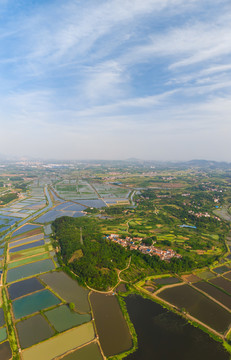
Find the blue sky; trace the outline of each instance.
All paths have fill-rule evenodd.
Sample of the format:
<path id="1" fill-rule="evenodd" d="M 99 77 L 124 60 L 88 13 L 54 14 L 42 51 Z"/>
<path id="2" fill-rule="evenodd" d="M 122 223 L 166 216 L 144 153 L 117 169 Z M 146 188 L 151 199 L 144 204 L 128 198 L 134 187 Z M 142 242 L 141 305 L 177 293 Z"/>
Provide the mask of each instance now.
<path id="1" fill-rule="evenodd" d="M 197 158 L 231 161 L 230 149 L 231 119 L 231 2 L 224 0 L 81 0 L 54 0 L 0 0 L 0 127 L 1 131 L 0 154 L 65 159 L 125 159 L 131 157 L 158 160 L 185 160 Z"/>

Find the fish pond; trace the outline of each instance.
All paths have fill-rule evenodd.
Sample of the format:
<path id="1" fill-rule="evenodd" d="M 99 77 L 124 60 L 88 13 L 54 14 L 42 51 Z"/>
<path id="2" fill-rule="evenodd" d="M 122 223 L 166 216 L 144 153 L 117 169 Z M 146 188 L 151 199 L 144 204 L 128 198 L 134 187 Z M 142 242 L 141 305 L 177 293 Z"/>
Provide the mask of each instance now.
<path id="1" fill-rule="evenodd" d="M 231 281 L 228 280 L 223 278 L 224 277 L 219 277 L 209 280 L 211 284 L 212 284 L 222 289 L 226 292 L 230 294 L 231 296 Z"/>
<path id="2" fill-rule="evenodd" d="M 7 337 L 7 332 L 5 327 L 1 328 L 0 329 L 0 342 L 2 342 L 6 340 L 8 336 Z"/>
<path id="3" fill-rule="evenodd" d="M 16 261 L 9 263 L 8 264 L 8 269 L 14 268 L 23 265 L 28 264 L 34 262 L 36 262 L 40 260 L 48 259 L 49 257 L 49 253 L 43 253 L 45 254 L 41 254 L 34 256 L 33 256 Z"/>
<path id="4" fill-rule="evenodd" d="M 63 305 L 54 309 L 47 311 L 44 313 L 47 318 L 54 328 L 59 332 L 61 332 L 84 323 L 91 321 L 91 315 L 89 314 L 79 314 L 74 311 L 71 311 L 69 307 L 67 305 Z"/>
<path id="5" fill-rule="evenodd" d="M 231 296 L 228 295 L 214 286 L 208 283 L 208 282 L 200 281 L 202 282 L 194 283 L 193 285 L 200 290 L 201 290 L 206 293 L 213 298 L 218 301 L 222 304 L 227 307 L 231 310 Z"/>
<path id="6" fill-rule="evenodd" d="M 20 251 L 29 249 L 41 246 L 42 245 L 44 245 L 44 240 L 38 240 L 40 241 L 30 242 L 30 243 L 19 246 L 14 247 L 9 250 L 9 253 L 14 253 Z"/>
<path id="7" fill-rule="evenodd" d="M 27 224 L 23 226 L 14 232 L 13 235 L 14 237 L 18 235 L 20 235 L 24 233 L 32 230 L 41 228 L 40 226 L 32 224 Z"/>
<path id="8" fill-rule="evenodd" d="M 52 338 L 23 351 L 23 360 L 51 360 L 71 350 L 81 346 L 93 340 L 95 336 L 94 328 L 91 322 L 89 322 L 66 332 L 58 335 Z"/>
<path id="9" fill-rule="evenodd" d="M 21 266 L 17 267 L 18 268 L 9 269 L 7 273 L 7 281 L 8 283 L 12 282 L 28 277 L 33 276 L 37 274 L 49 271 L 55 269 L 55 266 L 51 259 L 46 259 L 41 261 L 40 261 Z"/>
<path id="10" fill-rule="evenodd" d="M 230 268 L 224 265 L 216 268 L 213 268 L 213 271 L 218 274 L 222 274 L 226 272 L 230 271 Z"/>
<path id="11" fill-rule="evenodd" d="M 103 358 L 98 345 L 96 342 L 94 342 L 79 349 L 70 353 L 62 358 L 62 360 L 103 360 Z"/>
<path id="12" fill-rule="evenodd" d="M 131 320 L 134 325 L 138 338 L 138 350 L 126 357 L 126 360 L 163 360 L 167 359 L 176 360 L 219 360 L 229 360 L 229 354 L 226 352 L 221 343 L 214 341 L 209 335 L 187 323 L 184 319 L 162 307 L 162 306 L 148 299 L 145 299 L 138 295 L 129 295 L 125 300 L 128 312 Z"/>
<path id="13" fill-rule="evenodd" d="M 4 312 L 2 308 L 0 308 L 0 327 L 4 325 L 5 323 Z"/>
<path id="14" fill-rule="evenodd" d="M 209 326 L 218 332 L 223 333 L 229 328 L 231 321 L 231 314 L 226 310 L 213 301 L 208 298 L 203 294 L 194 289 L 188 285 L 182 285 L 166 289 L 158 293 L 158 297 L 174 305 L 179 309 L 184 309 L 191 315 L 200 321 Z"/>
<path id="15" fill-rule="evenodd" d="M 21 321 L 16 324 L 17 333 L 18 331 L 19 340 L 21 348 L 26 348 L 31 346 L 44 340 L 49 338 L 54 335 L 54 331 L 50 326 L 46 320 L 39 314 L 22 321 Z"/>
<path id="16" fill-rule="evenodd" d="M 37 291 L 44 289 L 44 287 L 36 277 L 32 278 L 21 281 L 14 283 L 8 287 L 8 291 L 10 299 L 13 300 L 22 296 L 24 296 L 34 292 Z"/>
<path id="17" fill-rule="evenodd" d="M 48 290 L 46 289 L 24 297 L 18 299 L 14 301 L 12 305 L 15 318 L 15 319 L 19 319 L 26 316 L 36 312 L 53 306 L 58 304 L 62 301 L 61 300 Z"/>
<path id="18" fill-rule="evenodd" d="M 19 245 L 31 242 L 38 240 L 42 240 L 44 237 L 44 235 L 40 233 L 40 234 L 32 236 L 33 237 L 28 237 L 12 242 L 9 243 L 9 248 L 16 247 L 14 246 L 19 246 Z"/>
<path id="19" fill-rule="evenodd" d="M 6 341 L 0 344 L 0 359 L 3 360 L 7 360 L 11 359 L 12 355 L 12 354 L 9 342 L 7 341 Z"/>
<path id="20" fill-rule="evenodd" d="M 88 300 L 88 295 L 89 291 L 81 287 L 75 280 L 71 279 L 68 275 L 63 272 L 53 272 L 51 273 L 44 274 L 39 277 L 43 282 L 49 286 L 65 300 L 68 302 L 73 302 L 75 305 L 76 311 L 83 313 L 90 312 L 90 306 Z"/>
<path id="21" fill-rule="evenodd" d="M 97 330 L 99 337 L 100 342 L 105 356 L 111 356 L 129 350 L 132 346 L 132 340 L 130 332 L 127 324 L 122 313 L 121 309 L 116 296 L 100 293 L 93 292 L 90 296 L 91 303 Z"/>

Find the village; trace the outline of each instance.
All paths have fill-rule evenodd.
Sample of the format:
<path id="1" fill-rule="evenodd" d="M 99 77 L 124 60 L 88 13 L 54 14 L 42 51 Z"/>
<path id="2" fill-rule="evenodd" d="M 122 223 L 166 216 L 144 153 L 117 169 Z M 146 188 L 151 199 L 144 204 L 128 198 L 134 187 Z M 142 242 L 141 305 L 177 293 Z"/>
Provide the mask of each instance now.
<path id="1" fill-rule="evenodd" d="M 118 234 L 112 234 L 106 237 L 108 239 L 118 244 L 119 244 L 125 248 L 129 248 L 131 250 L 135 250 L 139 251 L 144 254 L 146 254 L 152 256 L 157 256 L 162 260 L 167 260 L 165 261 L 172 259 L 173 257 L 177 258 L 181 258 L 182 256 L 178 254 L 173 250 L 171 249 L 163 250 L 152 245 L 156 242 L 154 241 L 153 240 L 153 244 L 149 246 L 144 244 L 143 242 L 143 238 L 137 237 L 126 237 L 125 239 L 121 238 L 120 238 Z"/>

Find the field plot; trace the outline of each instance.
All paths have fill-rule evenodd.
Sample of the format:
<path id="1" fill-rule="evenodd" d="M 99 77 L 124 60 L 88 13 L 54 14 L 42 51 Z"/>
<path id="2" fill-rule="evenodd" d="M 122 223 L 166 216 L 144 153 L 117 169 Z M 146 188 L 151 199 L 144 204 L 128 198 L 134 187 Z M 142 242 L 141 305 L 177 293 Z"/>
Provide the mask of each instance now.
<path id="1" fill-rule="evenodd" d="M 81 203 L 82 204 L 86 206 L 86 207 L 101 208 L 106 206 L 105 202 L 99 199 L 95 199 L 97 200 L 79 200 Z"/>
<path id="2" fill-rule="evenodd" d="M 231 271 L 227 273 L 222 276 L 228 279 L 231 280 Z"/>
<path id="3" fill-rule="evenodd" d="M 228 267 L 224 265 L 216 268 L 211 269 L 216 273 L 219 274 L 222 274 L 226 272 L 230 271 L 230 267 L 229 269 Z"/>
<path id="4" fill-rule="evenodd" d="M 94 342 L 79 349 L 70 353 L 62 358 L 62 360 L 101 360 L 103 359 L 98 345 L 96 342 Z"/>
<path id="5" fill-rule="evenodd" d="M 67 200 L 84 199 L 97 199 L 98 197 L 96 193 L 92 187 L 86 182 L 81 180 L 77 182 L 77 181 L 73 180 L 71 184 L 64 181 L 63 182 L 56 185 L 56 190 L 59 195 L 63 198 Z"/>
<path id="6" fill-rule="evenodd" d="M 56 269 L 54 263 L 49 259 L 48 259 L 40 261 L 21 266 L 17 267 L 18 268 L 9 269 L 7 273 L 7 281 L 8 283 L 16 281 L 20 279 L 21 279 L 45 272 Z"/>
<path id="7" fill-rule="evenodd" d="M 12 355 L 12 354 L 9 342 L 7 341 L 1 344 L 0 345 L 0 359 L 3 360 L 7 360 L 11 359 Z"/>
<path id="8" fill-rule="evenodd" d="M 210 282 L 211 283 L 216 286 L 222 289 L 226 292 L 230 294 L 231 296 L 231 281 L 228 280 L 223 278 L 224 277 L 216 277 L 218 278 L 211 279 Z"/>
<path id="9" fill-rule="evenodd" d="M 32 230 L 38 229 L 42 228 L 40 226 L 32 224 L 26 224 L 24 225 L 15 231 L 14 230 L 13 237 L 23 234 Z"/>
<path id="10" fill-rule="evenodd" d="M 88 295 L 89 291 L 85 289 L 78 285 L 77 281 L 71 279 L 68 275 L 63 272 L 53 272 L 49 273 L 38 276 L 42 281 L 53 289 L 62 298 L 68 302 L 74 302 L 77 312 L 83 313 L 90 312 L 90 306 L 88 300 Z"/>
<path id="11" fill-rule="evenodd" d="M 39 226 L 38 228 L 16 236 L 11 238 L 9 241 L 9 243 L 17 241 L 23 239 L 31 237 L 36 235 L 43 234 L 42 227 L 43 226 Z"/>
<path id="12" fill-rule="evenodd" d="M 128 326 L 124 318 L 120 307 L 117 298 L 114 296 L 110 296 L 100 293 L 93 292 L 90 296 L 90 299 L 94 315 L 97 331 L 99 335 L 100 342 L 105 356 L 110 356 L 129 350 L 132 346 L 132 340 Z"/>
<path id="13" fill-rule="evenodd" d="M 14 300 L 19 297 L 27 295 L 36 291 L 44 289 L 44 287 L 36 277 L 14 283 L 8 287 L 8 290 L 9 296 L 11 300 Z"/>
<path id="14" fill-rule="evenodd" d="M 19 338 L 21 348 L 26 348 L 38 343 L 49 338 L 54 335 L 54 331 L 49 325 L 47 321 L 39 314 L 17 323 L 16 326 Z"/>
<path id="15" fill-rule="evenodd" d="M 216 303 L 209 299 L 204 295 L 187 285 L 183 285 L 175 287 L 166 289 L 158 293 L 158 297 L 174 305 L 179 309 L 184 309 L 191 315 L 200 321 L 201 321 L 220 333 L 224 333 L 228 329 L 231 322 L 231 314 L 226 310 L 220 306 Z"/>
<path id="16" fill-rule="evenodd" d="M 14 241 L 9 243 L 9 249 L 13 248 L 11 247 L 19 246 L 19 245 L 28 243 L 44 239 L 44 235 L 41 233 L 33 236 L 27 237 L 25 237 L 19 240 Z"/>
<path id="17" fill-rule="evenodd" d="M 0 308 L 0 327 L 2 327 L 5 323 L 4 312 L 2 308 Z"/>
<path id="18" fill-rule="evenodd" d="M 46 259 L 50 258 L 49 257 L 49 253 L 44 253 L 39 255 L 33 256 L 16 261 L 9 263 L 8 264 L 8 269 L 14 268 L 19 266 L 35 262 Z"/>
<path id="19" fill-rule="evenodd" d="M 49 321 L 58 332 L 61 332 L 67 330 L 71 328 L 85 323 L 91 321 L 91 315 L 89 314 L 79 314 L 73 311 L 71 311 L 67 305 L 63 305 L 61 306 L 56 308 L 45 312 L 45 316 L 47 317 Z"/>
<path id="20" fill-rule="evenodd" d="M 202 271 L 204 272 L 199 272 L 198 271 L 197 276 L 201 278 L 201 279 L 208 280 L 212 278 L 214 278 L 215 275 L 209 271 Z"/>
<path id="21" fill-rule="evenodd" d="M 36 254 L 41 254 L 47 251 L 46 247 L 44 246 L 42 246 L 35 248 L 31 250 L 32 249 L 29 249 L 22 251 L 11 254 L 10 255 L 10 261 L 14 261 L 30 257 L 31 256 L 38 255 Z"/>
<path id="22" fill-rule="evenodd" d="M 69 351 L 85 344 L 93 340 L 95 336 L 94 329 L 92 323 L 84 324 L 78 327 L 64 333 L 56 336 L 37 345 L 33 346 L 33 347 L 22 352 L 23 360 L 51 360 Z"/>
<path id="23" fill-rule="evenodd" d="M 193 274 L 189 274 L 191 275 L 182 275 L 181 277 L 184 281 L 192 283 L 200 281 L 200 278 L 197 276 Z"/>
<path id="24" fill-rule="evenodd" d="M 30 295 L 29 295 L 14 301 L 12 305 L 15 318 L 15 319 L 19 319 L 28 315 L 32 314 L 36 312 L 50 307 L 58 304 L 62 301 L 59 299 L 52 293 L 48 290 L 43 290 Z"/>
<path id="25" fill-rule="evenodd" d="M 20 251 L 34 248 L 44 245 L 44 240 L 38 240 L 40 241 L 36 241 L 24 244 L 25 245 L 16 246 L 12 248 L 9 249 L 9 253 L 11 254 L 12 253 L 18 252 Z"/>
<path id="26" fill-rule="evenodd" d="M 152 282 L 156 285 L 167 285 L 176 284 L 181 282 L 181 280 L 175 277 L 166 277 L 162 278 L 157 278 L 152 280 Z"/>
<path id="27" fill-rule="evenodd" d="M 227 307 L 231 310 L 231 296 L 228 295 L 218 289 L 214 286 L 209 284 L 209 283 L 202 281 L 200 282 L 192 284 L 197 288 L 203 291 Z"/>
<path id="28" fill-rule="evenodd" d="M 85 216 L 85 214 L 79 211 L 72 211 L 74 212 L 66 211 L 57 211 L 54 209 L 49 211 L 34 221 L 37 223 L 48 223 L 55 220 L 57 218 L 64 216 L 69 216 L 78 217 Z"/>
<path id="29" fill-rule="evenodd" d="M 0 342 L 2 342 L 6 340 L 7 338 L 7 332 L 5 327 L 1 328 L 0 329 Z"/>
<path id="30" fill-rule="evenodd" d="M 15 224 L 16 221 L 18 221 L 18 218 L 10 216 L 7 216 L 1 215 L 1 210 L 0 213 L 0 233 L 4 231 L 9 229 L 11 225 Z"/>
<path id="31" fill-rule="evenodd" d="M 96 190 L 100 195 L 102 198 L 106 198 L 108 199 L 113 198 L 122 199 L 126 199 L 128 196 L 130 192 L 130 190 L 128 189 L 113 185 L 107 184 L 94 183 L 93 185 Z"/>

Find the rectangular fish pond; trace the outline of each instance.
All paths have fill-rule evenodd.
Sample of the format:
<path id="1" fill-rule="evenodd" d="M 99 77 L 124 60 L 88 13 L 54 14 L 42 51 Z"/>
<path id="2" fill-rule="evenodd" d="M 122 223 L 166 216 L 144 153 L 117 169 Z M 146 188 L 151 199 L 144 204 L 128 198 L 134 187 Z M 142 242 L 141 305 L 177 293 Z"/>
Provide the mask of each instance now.
<path id="1" fill-rule="evenodd" d="M 191 315 L 200 321 L 209 326 L 218 332 L 223 333 L 229 328 L 231 321 L 231 314 L 226 310 L 211 300 L 201 293 L 197 291 L 188 285 L 182 285 L 162 290 L 159 294 L 158 292 L 158 297 L 174 305 L 179 309 L 184 309 Z"/>
<path id="2" fill-rule="evenodd" d="M 20 251 L 29 249 L 41 246 L 42 245 L 44 245 L 44 240 L 38 240 L 40 241 L 31 242 L 27 244 L 22 245 L 14 247 L 9 250 L 9 253 L 14 253 Z"/>
<path id="3" fill-rule="evenodd" d="M 14 301 L 12 305 L 15 318 L 15 319 L 19 319 L 26 316 L 36 312 L 53 306 L 58 304 L 62 301 L 58 298 L 52 293 L 49 290 L 45 289 L 35 293 L 34 294 L 25 296 Z"/>
<path id="4" fill-rule="evenodd" d="M 20 345 L 22 349 L 27 348 L 31 346 L 49 338 L 54 335 L 54 331 L 42 315 L 38 314 L 27 319 L 21 321 L 16 324 L 16 328 L 18 333 Z"/>
<path id="5" fill-rule="evenodd" d="M 74 311 L 71 311 L 69 307 L 67 305 L 63 305 L 54 309 L 47 311 L 44 313 L 47 318 L 54 328 L 59 332 L 61 332 L 84 323 L 91 321 L 91 315 L 89 314 L 79 314 Z"/>
<path id="6" fill-rule="evenodd" d="M 37 278 L 33 277 L 33 278 L 28 279 L 14 283 L 8 287 L 9 298 L 12 300 L 14 300 L 19 297 L 27 295 L 36 291 L 38 291 L 44 289 L 44 287 L 41 283 Z"/>
<path id="7" fill-rule="evenodd" d="M 62 360 L 103 360 L 103 358 L 101 352 L 97 343 L 92 343 L 90 344 L 85 346 L 72 352 L 69 354 L 63 357 Z"/>
<path id="8" fill-rule="evenodd" d="M 63 272 L 53 272 L 49 273 L 38 276 L 43 282 L 49 286 L 67 302 L 74 302 L 76 311 L 81 313 L 85 313 L 90 312 L 90 306 L 88 301 L 88 297 L 89 291 L 78 284 L 76 280 L 71 279 L 68 275 Z"/>
<path id="9" fill-rule="evenodd" d="M 120 306 L 116 297 L 111 294 L 106 294 L 93 292 L 90 296 L 91 303 L 97 330 L 99 337 L 100 342 L 104 353 L 107 357 L 118 354 L 125 351 L 129 350 L 132 346 L 132 340 L 130 332 L 127 324 L 122 313 Z"/>
<path id="10" fill-rule="evenodd" d="M 55 266 L 51 259 L 46 259 L 41 261 L 40 261 L 21 266 L 17 267 L 18 268 L 9 269 L 7 273 L 7 283 L 13 282 L 18 280 L 21 279 L 28 277 L 55 269 Z"/>

